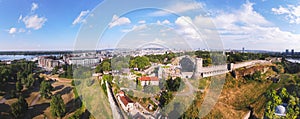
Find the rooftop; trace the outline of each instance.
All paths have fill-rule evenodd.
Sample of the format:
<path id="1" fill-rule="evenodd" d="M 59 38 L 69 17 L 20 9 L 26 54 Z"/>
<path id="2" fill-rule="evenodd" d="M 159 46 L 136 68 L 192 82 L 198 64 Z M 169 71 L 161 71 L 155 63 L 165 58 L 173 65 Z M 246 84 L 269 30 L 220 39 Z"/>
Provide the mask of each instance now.
<path id="1" fill-rule="evenodd" d="M 159 80 L 158 77 L 151 77 L 143 76 L 138 79 L 141 81 L 158 81 Z"/>

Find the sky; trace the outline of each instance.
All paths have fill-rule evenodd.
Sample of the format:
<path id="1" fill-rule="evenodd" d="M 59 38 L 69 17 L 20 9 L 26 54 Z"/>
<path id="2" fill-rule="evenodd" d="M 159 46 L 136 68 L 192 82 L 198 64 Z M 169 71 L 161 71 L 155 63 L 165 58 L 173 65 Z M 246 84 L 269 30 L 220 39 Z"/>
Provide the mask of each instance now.
<path id="1" fill-rule="evenodd" d="M 49 50 L 73 50 L 79 47 L 83 49 L 130 48 L 152 47 L 154 46 L 185 49 L 216 49 L 220 48 L 227 49 L 241 49 L 258 50 L 283 51 L 286 49 L 294 49 L 300 52 L 300 1 L 276 0 L 191 0 L 175 0 L 163 2 L 149 2 L 132 0 L 122 3 L 116 0 L 105 1 L 99 0 L 87 0 L 83 1 L 79 0 L 0 0 L 0 51 Z"/>

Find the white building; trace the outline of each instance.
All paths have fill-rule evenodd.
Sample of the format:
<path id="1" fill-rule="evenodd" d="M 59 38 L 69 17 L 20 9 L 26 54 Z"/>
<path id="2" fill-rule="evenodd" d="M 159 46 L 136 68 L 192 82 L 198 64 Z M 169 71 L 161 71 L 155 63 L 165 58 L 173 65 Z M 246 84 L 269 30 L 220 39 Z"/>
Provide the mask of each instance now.
<path id="1" fill-rule="evenodd" d="M 96 65 L 101 61 L 97 58 L 91 57 L 86 58 L 88 57 L 71 57 L 68 61 L 68 62 L 70 65 L 74 65 L 89 66 Z"/>
<path id="2" fill-rule="evenodd" d="M 143 76 L 138 79 L 141 81 L 141 85 L 143 86 L 147 85 L 151 85 L 158 86 L 159 85 L 159 81 L 158 77 L 151 77 Z"/>
<path id="3" fill-rule="evenodd" d="M 120 103 L 122 107 L 125 111 L 131 111 L 132 110 L 134 106 L 134 102 L 129 98 L 126 96 L 124 91 L 120 91 L 117 95 L 118 100 Z"/>

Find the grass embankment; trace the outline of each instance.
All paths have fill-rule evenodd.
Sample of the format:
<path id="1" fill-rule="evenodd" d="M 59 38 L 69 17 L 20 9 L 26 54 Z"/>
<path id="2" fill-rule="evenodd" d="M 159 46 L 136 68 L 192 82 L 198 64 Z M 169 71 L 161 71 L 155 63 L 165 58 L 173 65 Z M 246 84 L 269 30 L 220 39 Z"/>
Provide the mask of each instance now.
<path id="1" fill-rule="evenodd" d="M 268 90 L 278 84 L 274 84 L 269 80 L 266 79 L 270 76 L 273 76 L 279 74 L 270 68 L 269 68 L 266 73 L 262 74 L 259 79 L 260 80 L 249 80 L 242 77 L 238 79 L 233 78 L 230 74 L 227 74 L 225 83 L 220 97 L 217 103 L 212 110 L 206 117 L 207 118 L 244 118 L 244 117 L 251 109 L 253 112 L 254 116 L 260 118 L 263 116 L 265 104 L 267 100 L 265 96 L 264 96 L 267 91 Z"/>

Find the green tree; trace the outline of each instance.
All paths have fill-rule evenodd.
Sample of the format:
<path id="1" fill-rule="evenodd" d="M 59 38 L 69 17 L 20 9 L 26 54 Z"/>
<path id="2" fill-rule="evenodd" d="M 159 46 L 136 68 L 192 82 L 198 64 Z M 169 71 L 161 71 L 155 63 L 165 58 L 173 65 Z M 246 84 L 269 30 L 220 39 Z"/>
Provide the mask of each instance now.
<path id="1" fill-rule="evenodd" d="M 184 86 L 184 82 L 181 81 L 183 80 L 179 77 L 177 77 L 174 79 L 171 78 L 166 81 L 167 85 L 166 88 L 167 86 L 167 90 L 173 91 L 177 91 L 182 90 Z M 180 88 L 181 85 L 182 88 Z"/>
<path id="2" fill-rule="evenodd" d="M 97 66 L 95 70 L 96 73 L 102 73 L 104 71 L 110 71 L 111 69 L 111 62 L 110 64 L 111 60 L 103 60 L 102 63 Z"/>
<path id="3" fill-rule="evenodd" d="M 21 92 L 23 88 L 23 87 L 20 81 L 17 81 L 16 84 L 16 90 L 17 92 Z"/>
<path id="4" fill-rule="evenodd" d="M 111 64 L 108 62 L 103 62 L 103 66 L 102 64 L 103 71 L 107 71 L 111 70 Z"/>
<path id="5" fill-rule="evenodd" d="M 55 117 L 63 117 L 65 113 L 65 105 L 61 96 L 62 95 L 56 95 L 52 96 L 52 98 L 50 104 L 50 108 L 51 114 Z"/>
<path id="6" fill-rule="evenodd" d="M 49 99 L 52 94 L 51 95 L 51 90 L 52 92 L 53 88 L 50 82 L 46 81 L 42 81 L 42 83 L 40 85 L 40 92 L 41 96 L 47 99 Z"/>
<path id="7" fill-rule="evenodd" d="M 56 74 L 58 72 L 59 68 L 57 65 L 56 68 L 55 66 L 51 72 L 52 75 Z"/>
<path id="8" fill-rule="evenodd" d="M 19 100 L 11 105 L 11 110 L 12 116 L 16 118 L 20 118 L 27 110 L 28 108 L 28 104 L 25 99 L 21 96 L 17 99 Z"/>
<path id="9" fill-rule="evenodd" d="M 281 99 L 282 99 L 286 102 L 288 102 L 289 94 L 290 93 L 288 93 L 286 88 L 282 88 L 279 95 L 280 95 Z"/>
<path id="10" fill-rule="evenodd" d="M 173 96 L 171 92 L 163 91 L 162 90 L 161 95 L 158 101 L 160 102 L 160 107 L 164 107 L 172 100 Z"/>
<path id="11" fill-rule="evenodd" d="M 142 56 L 143 57 L 137 56 L 139 57 L 136 57 L 131 60 L 130 61 L 130 67 L 133 68 L 140 68 L 138 69 L 142 70 L 148 67 L 149 65 L 150 67 L 150 62 L 148 57 Z"/>

